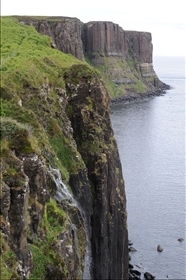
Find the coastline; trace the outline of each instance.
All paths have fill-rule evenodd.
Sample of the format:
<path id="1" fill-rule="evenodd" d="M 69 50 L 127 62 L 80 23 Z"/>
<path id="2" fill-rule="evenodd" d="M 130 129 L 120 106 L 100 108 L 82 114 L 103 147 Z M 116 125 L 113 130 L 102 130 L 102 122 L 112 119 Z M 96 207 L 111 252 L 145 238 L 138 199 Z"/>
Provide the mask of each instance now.
<path id="1" fill-rule="evenodd" d="M 118 104 L 121 103 L 126 103 L 139 101 L 148 98 L 153 98 L 157 96 L 161 96 L 166 94 L 166 91 L 172 89 L 172 87 L 171 86 L 164 83 L 163 83 L 162 87 L 157 89 L 150 90 L 145 93 L 140 94 L 138 93 L 133 93 L 129 92 L 125 95 L 120 96 L 113 98 L 111 98 L 110 103 L 112 105 Z"/>

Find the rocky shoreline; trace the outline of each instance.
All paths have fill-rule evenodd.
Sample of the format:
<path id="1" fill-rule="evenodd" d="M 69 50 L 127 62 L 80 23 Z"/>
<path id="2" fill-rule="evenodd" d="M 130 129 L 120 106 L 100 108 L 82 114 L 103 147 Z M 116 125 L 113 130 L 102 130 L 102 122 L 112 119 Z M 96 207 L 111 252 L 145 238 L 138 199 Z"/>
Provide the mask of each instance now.
<path id="1" fill-rule="evenodd" d="M 153 275 L 149 272 L 146 272 L 148 271 L 142 273 L 140 270 L 141 268 L 142 270 L 142 263 L 140 263 L 140 266 L 131 263 L 132 259 L 130 252 L 131 253 L 135 253 L 137 251 L 133 246 L 132 248 L 133 242 L 130 240 L 128 240 L 128 245 L 129 257 L 129 261 L 128 272 L 129 280 L 140 280 L 144 279 L 148 280 L 152 280 L 156 278 L 157 277 Z M 157 251 L 160 253 L 164 250 L 162 246 L 160 245 L 157 246 Z M 183 242 L 184 240 L 185 239 L 181 237 L 176 240 L 179 242 Z M 167 278 L 169 278 L 168 274 L 166 277 Z M 144 278 L 141 278 L 142 277 Z"/>
<path id="2" fill-rule="evenodd" d="M 155 276 L 148 272 L 143 273 L 138 269 L 134 268 L 136 267 L 140 268 L 140 266 L 134 265 L 131 263 L 131 259 L 132 259 L 130 254 L 129 254 L 129 263 L 128 272 L 129 280 L 143 280 L 141 279 L 151 280 L 155 279 Z M 138 251 L 133 247 L 132 246 L 133 244 L 129 239 L 128 244 L 128 249 L 129 253 L 137 252 L 135 251 Z M 144 278 L 141 278 L 142 277 Z"/>
<path id="3" fill-rule="evenodd" d="M 169 85 L 163 83 L 163 85 L 162 87 L 158 89 L 154 89 L 145 93 L 141 94 L 133 93 L 128 93 L 125 95 L 120 96 L 115 98 L 111 98 L 111 105 L 122 103 L 126 103 L 139 101 L 148 98 L 153 98 L 157 96 L 161 96 L 166 94 L 166 91 L 171 89 L 172 87 Z"/>

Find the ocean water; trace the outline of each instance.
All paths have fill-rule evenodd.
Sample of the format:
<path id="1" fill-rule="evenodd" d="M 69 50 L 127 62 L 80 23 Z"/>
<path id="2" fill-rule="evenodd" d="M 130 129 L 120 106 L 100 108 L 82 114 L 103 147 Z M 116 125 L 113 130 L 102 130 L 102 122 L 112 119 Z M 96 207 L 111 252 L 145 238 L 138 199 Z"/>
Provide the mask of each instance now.
<path id="1" fill-rule="evenodd" d="M 156 276 L 156 279 L 186 279 L 186 206 L 185 163 L 185 63 L 184 58 L 176 57 L 154 57 L 154 68 L 160 79 L 173 87 L 165 95 L 127 104 L 112 105 L 111 109 L 112 111 L 111 120 L 118 146 L 121 159 L 127 199 L 128 223 L 129 238 L 133 242 L 133 246 L 138 250 L 130 254 L 132 258 L 131 263 L 139 270 L 143 273 L 147 271 Z M 156 246 L 160 244 L 164 248 L 163 252 L 158 252 Z M 179 242 L 177 238 L 184 238 L 184 242 Z"/>

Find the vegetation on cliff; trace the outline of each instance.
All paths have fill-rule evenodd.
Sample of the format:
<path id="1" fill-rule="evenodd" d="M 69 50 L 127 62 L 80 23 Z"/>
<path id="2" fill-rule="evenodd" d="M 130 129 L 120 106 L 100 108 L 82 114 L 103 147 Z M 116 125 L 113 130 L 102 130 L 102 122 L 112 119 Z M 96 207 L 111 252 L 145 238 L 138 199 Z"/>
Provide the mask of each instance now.
<path id="1" fill-rule="evenodd" d="M 166 85 L 159 80 L 153 68 L 152 59 L 152 40 L 150 32 L 125 31 L 118 24 L 106 21 L 96 21 L 85 23 L 76 18 L 65 17 L 23 16 L 14 16 L 14 18 L 19 20 L 22 24 L 29 25 L 36 28 L 36 30 L 42 34 L 48 35 L 53 39 L 52 46 L 65 53 L 71 54 L 83 61 L 85 61 L 99 71 L 104 80 L 110 95 L 113 100 L 129 98 L 140 98 L 147 95 L 159 94 L 159 89 L 165 89 Z"/>
<path id="2" fill-rule="evenodd" d="M 52 155 L 52 147 L 58 155 L 59 159 L 63 158 L 63 175 L 68 176 L 64 171 L 72 166 L 72 158 L 75 154 L 72 143 L 71 145 L 60 128 L 66 120 L 60 117 L 64 113 L 65 107 L 61 108 L 60 100 L 65 104 L 65 82 L 63 77 L 65 72 L 74 64 L 84 64 L 71 55 L 65 54 L 57 50 L 51 49 L 51 39 L 47 36 L 42 36 L 33 27 L 20 24 L 16 18 L 7 17 L 1 19 L 1 28 L 2 32 L 1 37 L 1 53 L 2 57 L 1 64 L 1 118 L 9 117 L 9 122 L 2 121 L 2 127 L 6 126 L 7 134 L 11 129 L 11 118 L 12 120 L 12 127 L 16 125 L 15 120 L 25 126 L 29 127 L 30 133 L 38 139 L 35 149 L 41 153 L 48 149 L 48 153 Z M 77 78 L 80 78 L 81 73 L 77 71 Z M 60 140 L 60 148 L 59 146 L 59 138 Z"/>
<path id="3" fill-rule="evenodd" d="M 0 139 L 1 151 L 1 186 L 0 201 L 2 206 L 0 214 L 1 246 L 0 252 L 3 266 L 0 276 L 5 279 L 56 279 L 82 279 L 87 241 L 86 236 L 91 237 L 92 259 L 94 265 L 93 278 L 100 279 L 127 278 L 128 262 L 128 241 L 126 217 L 126 201 L 120 161 L 116 143 L 110 121 L 109 95 L 104 83 L 98 71 L 86 63 L 81 61 L 69 54 L 65 54 L 54 48 L 50 37 L 41 35 L 31 26 L 24 25 L 14 17 L 2 17 L 1 22 L 1 85 L 0 89 L 1 115 Z M 60 171 L 63 181 L 67 185 L 69 193 L 73 192 L 77 200 L 77 205 L 68 199 L 60 200 L 57 186 L 61 184 L 59 174 L 55 173 L 56 169 Z M 110 261 L 105 264 L 106 259 Z"/>
<path id="4" fill-rule="evenodd" d="M 9 188 L 14 189 L 18 191 L 25 186 L 27 180 L 23 172 L 21 158 L 31 154 L 36 154 L 45 160 L 47 166 L 51 165 L 59 168 L 62 174 L 63 180 L 68 182 L 69 178 L 69 173 L 76 173 L 79 169 L 84 168 L 84 164 L 73 140 L 71 127 L 65 112 L 67 100 L 65 89 L 64 73 L 74 64 L 84 64 L 72 56 L 51 48 L 51 39 L 47 36 L 40 35 L 33 27 L 20 24 L 17 19 L 10 17 L 6 17 L 1 19 L 1 93 L 0 101 L 1 103 L 1 120 L 0 135 L 1 157 L 1 193 L 0 198 L 2 202 L 7 199 L 6 194 Z M 37 197 L 31 195 L 25 208 L 29 209 L 36 205 L 37 211 L 43 212 L 38 231 L 39 233 L 34 236 L 30 227 L 31 217 L 29 213 L 26 214 L 27 220 L 26 219 L 27 226 L 26 235 L 31 242 L 30 247 L 33 257 L 33 267 L 30 279 L 40 279 L 44 276 L 45 266 L 49 264 L 61 271 L 60 277 L 69 278 L 69 272 L 65 261 L 54 248 L 59 232 L 63 230 L 67 230 L 68 225 L 67 220 L 67 216 L 63 210 L 51 198 L 45 205 L 39 201 Z M 4 210 L 1 210 L 1 256 L 2 262 L 1 277 L 4 279 L 19 279 L 20 275 L 17 274 L 17 270 L 18 264 L 10 235 L 10 225 L 6 220 Z M 86 244 L 84 233 L 81 233 L 82 241 L 83 246 L 81 250 L 82 257 L 84 257 Z M 53 187 L 49 192 L 54 193 Z M 77 73 L 77 77 L 82 73 Z"/>

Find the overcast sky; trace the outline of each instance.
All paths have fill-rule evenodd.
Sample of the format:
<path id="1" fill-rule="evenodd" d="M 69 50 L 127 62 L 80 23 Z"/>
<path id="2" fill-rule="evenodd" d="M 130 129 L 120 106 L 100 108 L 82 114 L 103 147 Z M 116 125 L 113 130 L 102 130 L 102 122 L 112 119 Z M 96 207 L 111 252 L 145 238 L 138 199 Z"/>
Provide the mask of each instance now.
<path id="1" fill-rule="evenodd" d="M 52 1 L 44 0 L 1 0 L 1 15 L 34 15 L 57 16 L 63 16 L 76 17 L 85 23 L 89 21 L 111 21 L 120 25 L 125 30 L 147 31 L 151 32 L 154 52 L 153 55 L 172 56 L 185 56 L 186 44 L 186 23 L 185 0 L 130 0 L 126 1 L 122 0 L 107 1 L 95 0 L 90 1 L 84 0 L 50 0 Z"/>

